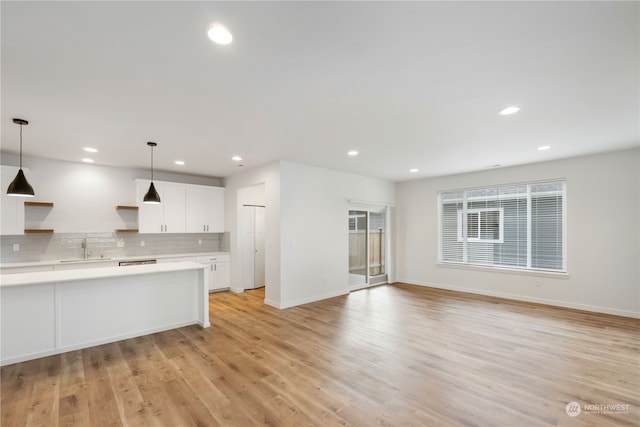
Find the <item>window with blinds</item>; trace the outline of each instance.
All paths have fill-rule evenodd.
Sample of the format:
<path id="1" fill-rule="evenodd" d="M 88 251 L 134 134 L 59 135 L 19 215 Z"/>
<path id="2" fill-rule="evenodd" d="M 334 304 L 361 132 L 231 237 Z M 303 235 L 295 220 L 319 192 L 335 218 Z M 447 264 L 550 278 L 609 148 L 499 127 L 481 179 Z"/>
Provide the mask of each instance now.
<path id="1" fill-rule="evenodd" d="M 440 216 L 439 231 L 439 262 L 532 270 L 566 272 L 566 258 L 565 243 L 566 216 L 565 201 L 566 187 L 564 181 L 498 185 L 490 187 L 440 192 L 439 197 Z"/>

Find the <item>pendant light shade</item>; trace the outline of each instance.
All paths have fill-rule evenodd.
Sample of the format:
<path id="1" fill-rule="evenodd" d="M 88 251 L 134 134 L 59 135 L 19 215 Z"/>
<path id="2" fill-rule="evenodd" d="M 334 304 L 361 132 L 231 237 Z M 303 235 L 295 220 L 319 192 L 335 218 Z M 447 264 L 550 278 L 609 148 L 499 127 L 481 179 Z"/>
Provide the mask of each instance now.
<path id="1" fill-rule="evenodd" d="M 148 192 L 146 193 L 144 197 L 143 202 L 149 204 L 160 204 L 161 202 L 160 197 L 152 181 L 151 183 Z"/>
<path id="2" fill-rule="evenodd" d="M 26 178 L 22 169 L 22 125 L 28 125 L 28 121 L 22 119 L 14 118 L 13 122 L 20 125 L 20 153 L 19 158 L 20 163 L 19 170 L 16 176 L 9 186 L 7 190 L 7 194 L 11 196 L 28 197 L 34 197 L 34 191 L 32 186 L 28 182 Z"/>
<path id="3" fill-rule="evenodd" d="M 143 199 L 143 203 L 150 204 L 160 204 L 161 200 L 159 195 L 154 185 L 153 180 L 153 148 L 158 144 L 154 142 L 147 142 L 147 145 L 151 147 L 151 183 L 149 189 L 145 195 Z"/>

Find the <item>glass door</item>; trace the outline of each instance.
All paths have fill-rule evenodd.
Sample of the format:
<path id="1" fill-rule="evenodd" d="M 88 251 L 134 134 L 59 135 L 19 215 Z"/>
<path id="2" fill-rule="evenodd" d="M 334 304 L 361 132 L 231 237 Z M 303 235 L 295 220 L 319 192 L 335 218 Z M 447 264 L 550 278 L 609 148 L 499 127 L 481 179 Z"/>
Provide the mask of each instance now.
<path id="1" fill-rule="evenodd" d="M 368 235 L 367 231 L 368 227 L 368 211 L 349 210 L 349 281 L 350 287 L 358 287 L 368 284 L 367 266 L 368 268 L 367 257 Z"/>
<path id="2" fill-rule="evenodd" d="M 386 239 L 386 207 L 381 209 L 359 210 L 349 210 L 349 281 L 351 290 L 387 282 L 386 261 L 387 244 Z"/>
<path id="3" fill-rule="evenodd" d="M 369 277 L 369 284 L 375 284 L 382 283 L 387 281 L 386 268 L 386 243 L 385 236 L 386 210 L 376 212 L 370 211 L 368 223 L 369 224 L 368 231 L 369 263 L 368 267 Z"/>

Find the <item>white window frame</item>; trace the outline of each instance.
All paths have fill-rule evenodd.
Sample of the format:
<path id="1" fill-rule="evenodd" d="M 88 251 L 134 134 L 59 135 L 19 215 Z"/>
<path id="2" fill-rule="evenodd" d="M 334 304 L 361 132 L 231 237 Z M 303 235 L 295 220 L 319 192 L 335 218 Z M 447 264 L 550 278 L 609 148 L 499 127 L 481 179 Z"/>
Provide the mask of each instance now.
<path id="1" fill-rule="evenodd" d="M 559 178 L 550 180 L 495 185 L 496 187 L 526 185 L 526 195 L 500 195 L 497 199 L 516 198 L 527 198 L 527 246 L 527 267 L 521 267 L 502 265 L 492 265 L 469 263 L 467 259 L 467 245 L 474 242 L 473 238 L 460 239 L 462 231 L 467 227 L 461 228 L 461 223 L 464 213 L 483 209 L 467 209 L 467 191 L 493 186 L 444 190 L 438 192 L 437 226 L 438 230 L 438 256 L 437 265 L 466 268 L 511 271 L 515 273 L 540 274 L 550 274 L 556 276 L 568 277 L 568 259 L 567 255 L 568 239 L 568 229 L 567 220 L 568 216 L 567 205 L 567 184 L 566 179 Z M 532 186 L 546 183 L 556 183 L 561 184 L 561 190 L 542 193 L 536 193 L 536 197 L 547 195 L 562 194 L 562 267 L 558 269 L 534 268 L 531 262 L 531 226 Z M 464 192 L 463 196 L 458 199 L 448 199 L 446 203 L 463 203 L 463 209 L 458 209 L 457 230 L 458 242 L 462 242 L 464 255 L 462 261 L 444 260 L 443 233 L 443 193 Z M 502 213 L 500 218 L 501 234 L 501 242 L 484 240 L 488 243 L 504 243 L 504 218 Z M 495 210 L 501 208 L 485 208 L 489 210 Z"/>
<path id="2" fill-rule="evenodd" d="M 500 207 L 501 208 L 486 208 L 466 209 L 466 216 L 463 215 L 464 210 L 459 208 L 457 215 L 457 236 L 458 242 L 463 242 L 465 236 L 464 233 L 468 233 L 467 220 L 470 214 L 478 214 L 478 236 L 482 228 L 482 212 L 499 212 L 499 239 L 484 239 L 480 237 L 474 237 L 466 236 L 468 242 L 493 243 L 504 243 L 504 230 L 503 226 L 504 220 L 504 208 Z"/>

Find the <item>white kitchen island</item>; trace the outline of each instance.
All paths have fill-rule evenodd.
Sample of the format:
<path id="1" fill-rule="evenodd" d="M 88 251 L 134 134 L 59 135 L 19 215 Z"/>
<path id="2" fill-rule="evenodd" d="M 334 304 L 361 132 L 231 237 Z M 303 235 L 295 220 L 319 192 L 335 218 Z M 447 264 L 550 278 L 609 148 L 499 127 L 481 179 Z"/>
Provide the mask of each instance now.
<path id="1" fill-rule="evenodd" d="M 209 327 L 208 290 L 208 266 L 193 262 L 171 263 L 39 272 L 4 275 L 0 276 L 0 364 L 4 365 L 107 343 L 198 323 L 203 328 Z"/>

